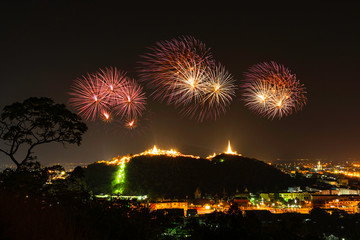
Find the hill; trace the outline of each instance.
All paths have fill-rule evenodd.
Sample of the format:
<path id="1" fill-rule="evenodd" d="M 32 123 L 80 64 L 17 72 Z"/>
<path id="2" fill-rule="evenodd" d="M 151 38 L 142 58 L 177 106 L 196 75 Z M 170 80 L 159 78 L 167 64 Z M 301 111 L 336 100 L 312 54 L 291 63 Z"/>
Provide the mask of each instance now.
<path id="1" fill-rule="evenodd" d="M 180 198 L 187 197 L 192 198 L 197 187 L 202 193 L 223 195 L 224 190 L 232 195 L 237 189 L 241 191 L 246 188 L 251 192 L 279 191 L 295 184 L 293 179 L 279 170 L 263 162 L 258 160 L 237 155 L 221 154 L 214 157 L 211 161 L 207 159 L 178 156 L 154 155 L 138 156 L 134 157 L 122 167 L 119 165 L 111 165 L 104 163 L 95 163 L 88 166 L 85 170 L 86 181 L 90 189 L 96 194 L 118 192 L 124 195 L 147 195 L 151 197 Z"/>

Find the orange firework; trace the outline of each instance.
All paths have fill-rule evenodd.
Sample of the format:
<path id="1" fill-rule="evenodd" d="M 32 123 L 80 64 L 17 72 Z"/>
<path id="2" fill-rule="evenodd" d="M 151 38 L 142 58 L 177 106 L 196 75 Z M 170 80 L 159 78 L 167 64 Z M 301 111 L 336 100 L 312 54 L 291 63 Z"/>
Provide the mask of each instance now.
<path id="1" fill-rule="evenodd" d="M 153 90 L 152 95 L 154 99 L 162 101 L 166 100 L 167 103 L 174 103 L 176 99 L 173 93 L 178 83 L 177 76 L 180 72 L 179 69 L 186 69 L 189 63 L 193 64 L 195 63 L 204 66 L 213 66 L 214 62 L 209 48 L 206 47 L 204 43 L 192 37 L 181 37 L 181 38 L 158 42 L 154 47 L 150 48 L 150 52 L 142 56 L 143 60 L 140 62 L 141 66 L 139 69 L 140 76 L 142 81 L 145 82 L 147 87 Z"/>
<path id="2" fill-rule="evenodd" d="M 207 119 L 215 119 L 229 107 L 232 98 L 235 94 L 235 85 L 234 80 L 231 75 L 227 72 L 223 66 L 216 66 L 215 61 L 212 56 L 209 49 L 201 42 L 192 37 L 183 37 L 178 39 L 173 39 L 169 41 L 158 42 L 155 47 L 150 48 L 150 52 L 143 56 L 142 66 L 140 69 L 140 75 L 142 79 L 152 91 L 152 95 L 155 99 L 166 102 L 175 106 L 180 109 L 180 113 L 193 119 L 200 121 Z"/>

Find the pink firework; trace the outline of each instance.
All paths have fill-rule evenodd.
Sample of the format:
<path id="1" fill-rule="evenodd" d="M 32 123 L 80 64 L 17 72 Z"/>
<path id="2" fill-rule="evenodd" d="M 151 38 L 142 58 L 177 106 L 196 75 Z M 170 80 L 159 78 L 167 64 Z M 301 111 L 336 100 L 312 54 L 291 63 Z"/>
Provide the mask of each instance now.
<path id="1" fill-rule="evenodd" d="M 122 117 L 125 117 L 129 119 L 137 118 L 141 116 L 143 111 L 145 110 L 146 100 L 145 94 L 142 87 L 133 80 L 127 79 L 126 83 L 123 86 L 121 90 L 117 95 L 116 105 L 113 106 L 114 111 Z"/>
<path id="2" fill-rule="evenodd" d="M 198 64 L 212 66 L 214 62 L 209 48 L 206 47 L 204 43 L 192 37 L 181 37 L 181 38 L 158 42 L 154 47 L 150 48 L 150 52 L 142 56 L 143 60 L 141 62 L 141 68 L 139 69 L 141 80 L 146 83 L 147 87 L 153 90 L 152 96 L 157 100 L 163 101 L 166 100 L 169 104 L 174 102 L 174 92 L 178 83 L 177 76 L 179 73 L 179 68 L 182 69 L 187 68 L 189 62 Z"/>
<path id="3" fill-rule="evenodd" d="M 117 101 L 117 97 L 121 92 L 126 84 L 127 80 L 126 72 L 111 67 L 109 68 L 101 69 L 96 73 L 97 78 L 101 81 L 104 86 L 106 90 L 106 97 L 109 102 L 110 105 L 116 105 Z"/>
<path id="4" fill-rule="evenodd" d="M 125 72 L 114 68 L 106 68 L 104 69 L 100 69 L 96 74 L 87 74 L 85 77 L 75 80 L 71 88 L 70 96 L 72 96 L 69 101 L 72 106 L 87 120 L 92 120 L 101 119 L 106 122 L 116 120 L 115 117 L 119 117 L 121 119 L 125 118 L 127 119 L 140 117 L 145 109 L 146 101 L 145 93 L 143 91 L 142 87 L 133 80 L 128 78 Z"/>
<path id="5" fill-rule="evenodd" d="M 82 77 L 75 80 L 71 88 L 71 92 L 69 93 L 72 97 L 69 99 L 69 103 L 73 106 L 84 119 L 92 121 L 96 119 L 102 114 L 109 111 L 110 105 L 107 98 L 107 88 L 100 79 L 96 75 L 92 74 L 88 74 Z"/>
<path id="6" fill-rule="evenodd" d="M 250 109 L 260 114 L 269 118 L 281 118 L 291 114 L 294 112 L 301 110 L 306 103 L 307 99 L 305 95 L 306 91 L 305 87 L 297 80 L 295 74 L 292 74 L 290 70 L 282 65 L 272 62 L 268 63 L 264 62 L 253 66 L 249 70 L 245 75 L 245 80 L 242 86 L 242 90 L 245 104 Z"/>

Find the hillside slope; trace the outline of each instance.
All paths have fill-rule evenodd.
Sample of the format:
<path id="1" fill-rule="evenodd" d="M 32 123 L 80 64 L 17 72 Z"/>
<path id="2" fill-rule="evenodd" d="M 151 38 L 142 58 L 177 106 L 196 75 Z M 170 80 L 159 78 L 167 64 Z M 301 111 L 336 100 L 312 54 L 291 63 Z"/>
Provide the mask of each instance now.
<path id="1" fill-rule="evenodd" d="M 225 191 L 230 194 L 234 193 L 237 189 L 241 191 L 245 188 L 252 192 L 267 191 L 276 191 L 284 189 L 294 184 L 294 180 L 289 176 L 283 173 L 277 169 L 261 161 L 236 155 L 219 154 L 210 161 L 206 159 L 198 159 L 187 157 L 149 156 L 138 156 L 133 158 L 126 164 L 124 177 L 125 179 L 122 185 L 123 190 L 122 195 L 148 195 L 152 197 L 172 197 L 183 198 L 187 196 L 192 199 L 196 188 L 199 188 L 202 193 L 215 194 L 221 195 Z M 115 186 L 113 181 L 116 176 L 119 166 L 102 164 L 96 163 L 88 166 L 85 172 L 88 185 L 94 193 L 109 193 L 120 186 Z"/>

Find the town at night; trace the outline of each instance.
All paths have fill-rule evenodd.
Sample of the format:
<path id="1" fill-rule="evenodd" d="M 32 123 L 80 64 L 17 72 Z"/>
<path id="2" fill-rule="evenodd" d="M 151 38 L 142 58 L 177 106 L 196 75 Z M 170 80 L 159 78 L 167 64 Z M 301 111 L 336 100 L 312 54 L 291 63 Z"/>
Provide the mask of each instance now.
<path id="1" fill-rule="evenodd" d="M 358 29 L 360 15 L 355 6 L 335 3 L 290 6 L 277 3 L 232 5 L 221 3 L 192 6 L 179 2 L 165 5 L 99 1 L 77 2 L 28 0 L 30 1 L 0 1 L 0 240 L 37 239 L 110 240 L 123 239 L 180 240 L 217 239 L 280 240 L 285 239 L 360 240 L 360 117 L 359 72 L 360 36 Z"/>
<path id="2" fill-rule="evenodd" d="M 208 214 L 214 212 L 227 212 L 232 205 L 238 205 L 243 212 L 250 210 L 266 210 L 272 213 L 303 213 L 308 214 L 315 206 L 323 209 L 329 213 L 338 212 L 348 213 L 352 214 L 359 213 L 360 193 L 359 165 L 353 162 L 342 164 L 336 163 L 321 163 L 320 161 L 312 163 L 309 159 L 299 159 L 295 163 L 275 163 L 279 161 L 278 159 L 274 164 L 276 168 L 296 179 L 308 179 L 308 184 L 292 185 L 282 191 L 268 192 L 250 192 L 246 187 L 228 193 L 224 187 L 222 194 L 206 194 L 202 197 L 200 188 L 196 188 L 195 193 L 182 199 L 174 198 L 165 199 L 164 197 L 150 200 L 148 195 L 131 196 L 123 195 L 124 188 L 115 187 L 111 193 L 95 195 L 98 198 L 103 198 L 111 200 L 122 199 L 132 199 L 141 200 L 143 205 L 153 210 L 164 209 L 182 209 L 185 217 L 188 209 L 195 209 L 191 211 L 197 215 Z M 185 157 L 199 159 L 199 156 L 187 155 L 182 154 L 173 149 L 167 150 L 162 150 L 154 146 L 153 148 L 138 154 L 116 157 L 109 161 L 100 161 L 96 164 L 115 165 L 117 169 L 114 178 L 115 183 L 121 183 L 125 186 L 126 175 L 125 174 L 125 166 L 132 158 L 140 156 L 167 156 L 168 158 Z M 210 161 L 218 155 L 223 157 L 218 163 L 223 163 L 228 155 L 243 156 L 232 149 L 229 141 L 226 151 L 208 156 L 207 159 Z M 272 165 L 272 163 L 266 163 Z"/>

